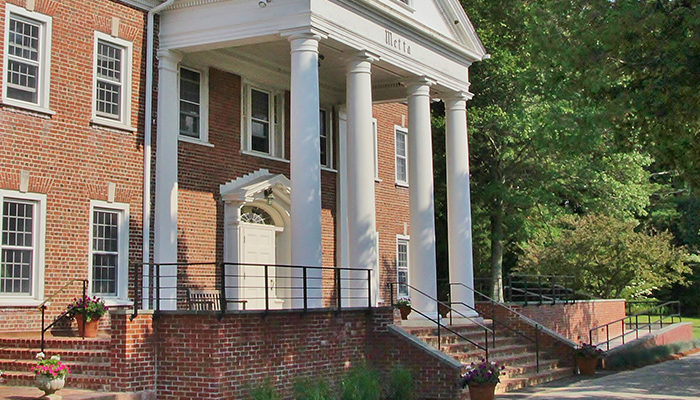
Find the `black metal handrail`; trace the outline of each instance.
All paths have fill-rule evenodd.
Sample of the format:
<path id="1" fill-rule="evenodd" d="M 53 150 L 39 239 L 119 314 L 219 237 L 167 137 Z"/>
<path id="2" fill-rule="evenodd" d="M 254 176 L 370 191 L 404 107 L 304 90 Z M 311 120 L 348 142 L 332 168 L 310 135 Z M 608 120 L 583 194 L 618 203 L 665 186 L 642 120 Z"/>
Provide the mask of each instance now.
<path id="1" fill-rule="evenodd" d="M 536 359 L 536 372 L 539 372 L 540 366 L 540 346 L 539 337 L 541 326 L 536 323 L 534 324 L 535 332 L 534 338 L 527 335 L 500 319 L 495 317 L 495 312 L 493 308 L 496 305 L 516 315 L 518 318 L 532 321 L 532 320 L 511 308 L 502 302 L 498 302 L 490 297 L 475 289 L 470 287 L 463 283 L 459 282 L 450 283 L 450 286 L 460 286 L 473 292 L 473 293 L 482 297 L 491 304 L 492 308 L 490 318 L 494 325 L 498 324 L 519 336 L 531 342 L 535 345 Z M 456 302 L 452 304 L 458 304 L 469 307 L 471 309 L 478 312 L 476 308 L 462 302 Z"/>
<path id="2" fill-rule="evenodd" d="M 556 304 L 557 301 L 562 301 L 566 303 L 573 302 L 580 298 L 589 298 L 589 296 L 578 293 L 569 287 L 575 282 L 575 277 L 567 275 L 546 275 L 524 274 L 513 273 L 508 275 L 505 290 L 506 297 L 509 302 L 522 302 L 526 305 L 532 303 L 542 304 L 547 303 Z"/>
<path id="3" fill-rule="evenodd" d="M 45 333 L 55 325 L 59 321 L 71 312 L 75 307 L 70 308 L 54 319 L 52 323 L 45 327 L 45 311 L 48 304 L 59 294 L 65 291 L 70 286 L 76 282 L 82 282 L 82 293 L 83 303 L 84 305 L 87 295 L 87 287 L 88 281 L 84 279 L 72 279 L 55 292 L 41 303 L 38 307 L 41 311 L 41 352 L 43 353 L 45 349 Z M 83 330 L 82 338 L 85 338 Z"/>
<path id="4" fill-rule="evenodd" d="M 341 310 L 344 302 L 357 304 L 353 308 L 372 308 L 372 269 L 338 267 L 219 262 L 177 262 L 173 263 L 148 263 L 134 264 L 134 306 L 132 318 L 138 315 L 140 309 L 153 309 L 157 314 L 165 310 L 163 303 L 170 302 L 178 309 L 187 301 L 189 310 L 201 310 L 193 307 L 193 298 L 184 299 L 178 293 L 186 291 L 190 297 L 189 289 L 198 290 L 203 287 L 208 289 L 209 300 L 204 302 L 213 310 L 218 310 L 220 319 L 226 312 L 241 311 L 262 311 L 266 312 L 282 309 L 273 307 L 272 302 L 276 299 L 300 304 L 283 308 L 288 311 L 296 311 L 323 308 L 309 303 L 315 302 L 322 304 L 327 299 L 336 301 L 330 308 Z M 332 281 L 335 288 L 330 296 L 324 296 L 324 281 Z M 257 296 L 239 296 L 240 291 L 257 289 L 261 291 Z M 271 296 L 271 290 L 284 290 L 289 292 L 288 297 Z M 231 303 L 243 305 L 243 310 L 229 309 Z M 187 278 L 190 272 L 195 283 L 190 282 L 186 279 L 184 285 L 179 278 Z M 190 268 L 210 268 L 209 271 L 189 271 Z M 276 276 L 277 271 L 288 271 L 288 276 Z M 168 279 L 178 279 L 174 285 L 166 284 Z M 332 271 L 332 277 L 324 276 L 324 271 Z M 288 280 L 290 284 L 286 285 L 281 280 Z"/>
<path id="5" fill-rule="evenodd" d="M 428 299 L 436 303 L 436 313 L 440 305 L 447 307 L 450 313 L 454 312 L 458 314 L 462 317 L 468 319 L 476 325 L 484 330 L 484 344 L 483 346 L 473 341 L 440 322 L 441 318 L 439 311 L 436 318 L 434 319 L 425 313 L 411 306 L 411 310 L 414 311 L 428 320 L 435 323 L 437 328 L 437 336 L 438 350 L 441 350 L 441 333 L 440 328 L 444 329 L 478 348 L 479 349 L 485 351 L 485 359 L 489 361 L 489 350 L 488 337 L 489 333 L 493 333 L 492 329 L 489 328 L 480 322 L 458 311 L 451 308 L 449 304 L 441 301 L 435 298 L 407 283 L 401 283 L 401 285 L 411 289 L 411 290 L 424 296 Z M 392 307 L 396 307 L 394 300 L 394 294 L 395 286 L 399 284 L 395 282 L 390 282 L 390 302 Z"/>
<path id="6" fill-rule="evenodd" d="M 599 347 L 606 344 L 606 349 L 610 351 L 610 342 L 621 338 L 622 344 L 625 344 L 626 336 L 634 334 L 636 339 L 638 339 L 640 330 L 647 330 L 650 334 L 654 325 L 658 325 L 663 328 L 665 318 L 671 318 L 670 324 L 675 323 L 676 316 L 679 322 L 682 322 L 681 315 L 681 305 L 680 301 L 668 301 L 655 306 L 642 312 L 612 321 L 595 327 L 589 330 L 589 344 Z M 593 337 L 594 332 L 604 328 L 606 332 L 606 340 L 594 344 Z M 610 338 L 610 326 L 621 324 L 621 334 Z M 640 325 L 639 317 L 647 317 L 646 324 L 643 320 Z M 675 308 L 675 312 L 665 312 Z M 653 321 L 652 317 L 659 317 Z"/>

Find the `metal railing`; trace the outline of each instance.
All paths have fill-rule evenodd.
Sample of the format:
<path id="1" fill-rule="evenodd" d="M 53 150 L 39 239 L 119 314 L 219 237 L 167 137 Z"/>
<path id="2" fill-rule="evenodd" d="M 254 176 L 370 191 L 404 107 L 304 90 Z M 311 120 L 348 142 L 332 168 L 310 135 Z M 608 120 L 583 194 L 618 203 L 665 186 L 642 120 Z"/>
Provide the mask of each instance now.
<path id="1" fill-rule="evenodd" d="M 669 301 L 657 305 L 642 312 L 636 313 L 608 323 L 600 325 L 589 330 L 589 344 L 599 347 L 605 345 L 607 350 L 610 350 L 610 343 L 621 338 L 621 344 L 625 344 L 626 337 L 632 335 L 637 339 L 639 338 L 639 332 L 646 329 L 650 334 L 653 327 L 657 326 L 662 329 L 665 323 L 669 325 L 675 323 L 675 318 L 678 318 L 678 322 L 681 322 L 681 305 L 679 301 Z M 594 343 L 593 337 L 594 333 L 598 336 L 598 331 L 605 329 L 606 340 Z M 620 334 L 610 337 L 610 327 L 620 324 Z M 670 317 L 671 322 L 663 322 Z M 640 316 L 642 321 L 640 323 Z"/>
<path id="2" fill-rule="evenodd" d="M 322 308 L 340 310 L 344 308 L 372 308 L 373 278 L 371 269 L 266 264 L 215 262 L 198 263 L 152 263 L 134 264 L 134 306 L 132 318 L 142 309 L 150 309 L 157 313 L 163 311 L 218 311 L 220 316 L 227 312 L 260 311 L 267 312 L 277 310 L 297 311 Z"/>
<path id="3" fill-rule="evenodd" d="M 575 277 L 566 275 L 544 275 L 522 274 L 508 274 L 505 290 L 506 299 L 510 302 L 524 303 L 526 305 L 530 303 L 542 304 L 547 303 L 554 304 L 557 302 L 574 302 L 579 299 L 589 297 L 576 292 L 571 288 L 575 282 Z"/>
<path id="4" fill-rule="evenodd" d="M 495 326 L 498 325 L 534 344 L 536 356 L 536 372 L 539 372 L 540 368 L 540 337 L 541 326 L 535 322 L 534 327 L 535 332 L 534 337 L 525 334 L 519 329 L 513 327 L 508 322 L 496 317 L 495 312 L 495 307 L 497 306 L 505 310 L 520 319 L 531 321 L 532 320 L 502 303 L 495 300 L 481 292 L 470 287 L 460 282 L 450 283 L 450 286 L 459 286 L 471 291 L 476 295 L 480 297 L 491 305 L 491 313 L 486 318 L 491 319 L 494 327 L 494 339 L 495 337 Z M 461 302 L 451 304 L 459 304 L 478 312 L 483 313 L 486 309 L 479 310 L 462 302 Z"/>
<path id="5" fill-rule="evenodd" d="M 489 361 L 489 333 L 491 333 L 495 346 L 495 336 L 493 336 L 493 330 L 489 328 L 477 320 L 458 311 L 453 309 L 448 303 L 440 301 L 421 290 L 409 284 L 403 283 L 401 285 L 409 288 L 412 295 L 419 294 L 431 301 L 434 301 L 436 305 L 435 312 L 437 316 L 433 318 L 423 311 L 416 309 L 412 304 L 410 309 L 423 317 L 423 318 L 436 324 L 437 332 L 437 338 L 438 350 L 441 350 L 441 329 L 445 330 L 485 352 L 485 359 Z M 442 323 L 440 313 L 437 312 L 440 306 L 447 307 L 449 314 L 456 313 L 461 317 L 469 320 L 484 331 L 484 346 L 468 338 Z M 394 297 L 397 283 L 389 282 L 390 292 L 390 304 L 395 308 Z"/>
<path id="6" fill-rule="evenodd" d="M 41 352 L 43 353 L 45 349 L 45 333 L 72 311 L 75 307 L 69 309 L 64 312 L 54 319 L 52 323 L 47 326 L 45 324 L 45 312 L 48 304 L 58 295 L 64 292 L 69 287 L 78 282 L 82 282 L 82 294 L 83 304 L 85 303 L 87 295 L 87 287 L 88 281 L 83 279 L 72 279 L 46 299 L 37 307 L 41 312 Z M 83 330 L 82 338 L 85 338 Z"/>

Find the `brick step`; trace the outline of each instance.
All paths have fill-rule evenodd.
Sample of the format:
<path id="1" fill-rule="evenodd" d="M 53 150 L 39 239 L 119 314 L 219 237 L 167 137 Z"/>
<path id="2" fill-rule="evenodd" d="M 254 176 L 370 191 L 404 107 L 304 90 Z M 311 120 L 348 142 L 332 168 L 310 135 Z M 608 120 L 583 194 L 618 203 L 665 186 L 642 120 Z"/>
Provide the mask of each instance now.
<path id="1" fill-rule="evenodd" d="M 474 325 L 467 326 L 448 326 L 448 328 L 464 336 L 471 335 L 481 335 L 483 338 L 484 331 L 482 327 Z M 401 327 L 406 331 L 411 334 L 418 337 L 437 336 L 437 328 L 433 327 Z M 448 334 L 453 334 L 445 328 L 440 328 L 441 333 Z M 491 329 L 491 324 L 483 324 L 490 329 Z"/>
<path id="2" fill-rule="evenodd" d="M 114 379 L 110 376 L 76 374 L 70 373 L 66 379 L 65 387 L 70 388 L 84 389 L 102 391 L 109 391 L 111 388 L 111 383 Z M 33 373 L 17 371 L 4 371 L 4 376 L 7 383 L 6 384 L 10 386 L 34 386 L 35 376 Z"/>
<path id="3" fill-rule="evenodd" d="M 465 341 L 465 340 L 454 335 L 446 337 L 441 337 L 440 343 L 443 349 L 455 349 L 464 351 L 476 348 L 473 344 Z M 489 343 L 489 348 L 505 346 L 523 342 L 519 338 L 511 336 L 496 336 L 495 341 L 495 346 L 492 338 L 489 334 L 488 345 Z M 437 337 L 422 337 L 421 340 L 435 347 L 437 347 L 438 342 Z M 484 339 L 483 334 L 478 337 L 472 337 L 464 336 L 468 339 L 480 345 L 484 344 Z"/>
<path id="4" fill-rule="evenodd" d="M 554 369 L 546 370 L 539 373 L 531 373 L 517 377 L 508 377 L 501 379 L 501 383 L 496 387 L 496 393 L 503 393 L 512 391 L 549 382 L 571 376 L 575 373 L 572 367 L 561 367 Z"/>
<path id="5" fill-rule="evenodd" d="M 489 348 L 489 360 L 493 361 L 497 358 L 508 357 L 506 356 L 514 355 L 531 354 L 535 355 L 537 353 L 527 345 L 521 344 L 514 344 L 512 345 L 504 346 L 493 348 Z M 470 362 L 475 362 L 485 357 L 485 351 L 480 349 L 471 348 L 466 351 L 447 351 L 443 350 L 445 353 L 465 359 L 470 359 Z"/>
<path id="6" fill-rule="evenodd" d="M 511 366 L 506 366 L 505 372 L 505 376 L 509 378 L 522 377 L 530 374 L 534 374 L 538 373 L 537 368 L 537 362 Z M 540 373 L 560 368 L 560 364 L 559 360 L 552 359 L 544 360 L 540 359 L 539 372 Z"/>
<path id="7" fill-rule="evenodd" d="M 518 351 L 525 350 L 530 350 L 535 351 L 529 345 L 521 343 L 515 339 L 506 339 L 504 340 L 497 340 L 495 345 L 489 340 L 488 344 L 489 354 L 506 351 L 514 350 Z M 476 356 L 485 354 L 483 350 L 471 343 L 467 342 L 460 342 L 458 343 L 444 344 L 440 347 L 441 351 L 449 354 L 452 353 L 472 353 Z M 428 344 L 437 348 L 436 340 L 435 342 L 429 341 Z M 479 346 L 484 342 L 476 342 Z"/>
<path id="8" fill-rule="evenodd" d="M 69 362 L 91 362 L 98 363 L 110 361 L 110 350 L 80 350 L 58 349 L 49 348 L 51 349 L 45 349 L 45 353 L 48 358 L 54 355 L 60 355 L 62 361 Z M 21 360 L 34 360 L 38 350 L 31 348 L 0 348 L 0 359 Z"/>
<path id="9" fill-rule="evenodd" d="M 451 344 L 463 342 L 465 338 L 470 340 L 474 342 L 481 343 L 485 340 L 484 332 L 460 333 L 461 337 L 451 332 L 447 331 L 441 331 L 440 340 L 441 344 Z M 431 335 L 424 334 L 420 335 L 415 335 L 420 339 L 427 342 L 432 340 L 437 344 L 437 335 Z M 509 335 L 496 334 L 496 340 L 508 338 L 513 337 Z M 489 332 L 489 342 L 492 342 L 492 337 Z"/>
<path id="10" fill-rule="evenodd" d="M 111 337 L 104 335 L 94 338 L 89 338 L 83 339 L 80 337 L 53 337 L 45 339 L 45 348 L 79 350 L 87 349 L 96 350 L 109 350 L 111 345 Z M 0 337 L 0 348 L 27 348 L 36 349 L 36 353 L 40 351 L 41 345 L 41 340 L 37 338 L 24 338 Z"/>
<path id="11" fill-rule="evenodd" d="M 113 376 L 111 363 L 107 362 L 70 362 L 62 360 L 62 362 L 70 368 L 71 374 L 77 374 L 95 376 Z M 31 372 L 31 368 L 37 365 L 35 361 L 22 360 L 0 359 L 0 370 L 9 370 L 25 372 Z"/>
<path id="12" fill-rule="evenodd" d="M 494 361 L 501 365 L 510 366 L 517 366 L 531 363 L 536 361 L 537 358 L 535 352 L 526 352 L 518 354 L 512 354 L 489 357 L 489 361 Z M 475 358 L 468 355 L 460 354 L 454 354 L 452 357 L 464 364 L 468 364 L 472 362 L 480 361 L 482 357 Z"/>

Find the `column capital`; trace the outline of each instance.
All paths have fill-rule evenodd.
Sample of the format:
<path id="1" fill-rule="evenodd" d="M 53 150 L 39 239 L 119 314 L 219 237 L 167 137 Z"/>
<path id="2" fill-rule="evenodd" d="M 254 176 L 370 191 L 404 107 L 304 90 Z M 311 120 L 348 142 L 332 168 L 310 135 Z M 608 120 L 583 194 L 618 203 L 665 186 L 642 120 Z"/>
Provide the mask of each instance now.
<path id="1" fill-rule="evenodd" d="M 445 103 L 445 107 L 446 111 L 449 110 L 461 111 L 466 109 L 466 102 L 472 99 L 474 95 L 467 91 L 458 91 L 454 92 L 446 92 L 442 97 L 443 102 Z"/>
<path id="2" fill-rule="evenodd" d="M 371 64 L 379 60 L 379 55 L 376 54 L 369 51 L 364 50 L 355 53 L 350 56 L 347 63 L 347 73 L 371 73 Z"/>
<path id="3" fill-rule="evenodd" d="M 159 49 L 157 52 L 157 57 L 159 61 L 159 70 L 169 70 L 174 72 L 178 72 L 178 65 L 184 56 L 181 53 L 177 51 L 166 49 Z"/>
<path id="4" fill-rule="evenodd" d="M 319 41 L 328 37 L 328 33 L 327 32 L 317 28 L 308 26 L 309 27 L 296 28 L 282 31 L 280 35 L 285 38 L 291 42 L 298 39 L 313 39 Z"/>
<path id="5" fill-rule="evenodd" d="M 430 87 L 436 83 L 435 81 L 424 76 L 423 76 L 412 79 L 405 82 L 408 92 L 408 96 L 429 96 L 430 92 Z"/>

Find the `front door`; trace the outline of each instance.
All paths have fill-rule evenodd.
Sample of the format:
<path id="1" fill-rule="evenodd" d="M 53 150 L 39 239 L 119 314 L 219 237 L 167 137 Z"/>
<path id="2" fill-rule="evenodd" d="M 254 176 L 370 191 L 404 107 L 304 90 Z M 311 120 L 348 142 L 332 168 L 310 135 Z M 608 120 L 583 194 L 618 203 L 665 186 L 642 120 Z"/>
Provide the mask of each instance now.
<path id="1" fill-rule="evenodd" d="M 242 264 L 250 264 L 241 267 L 241 298 L 247 300 L 246 309 L 266 309 L 265 289 L 267 288 L 269 308 L 278 308 L 275 294 L 275 268 L 270 266 L 276 264 L 276 255 L 275 239 L 277 228 L 273 225 L 241 223 L 242 237 Z M 267 266 L 267 286 L 265 276 L 265 266 Z"/>

